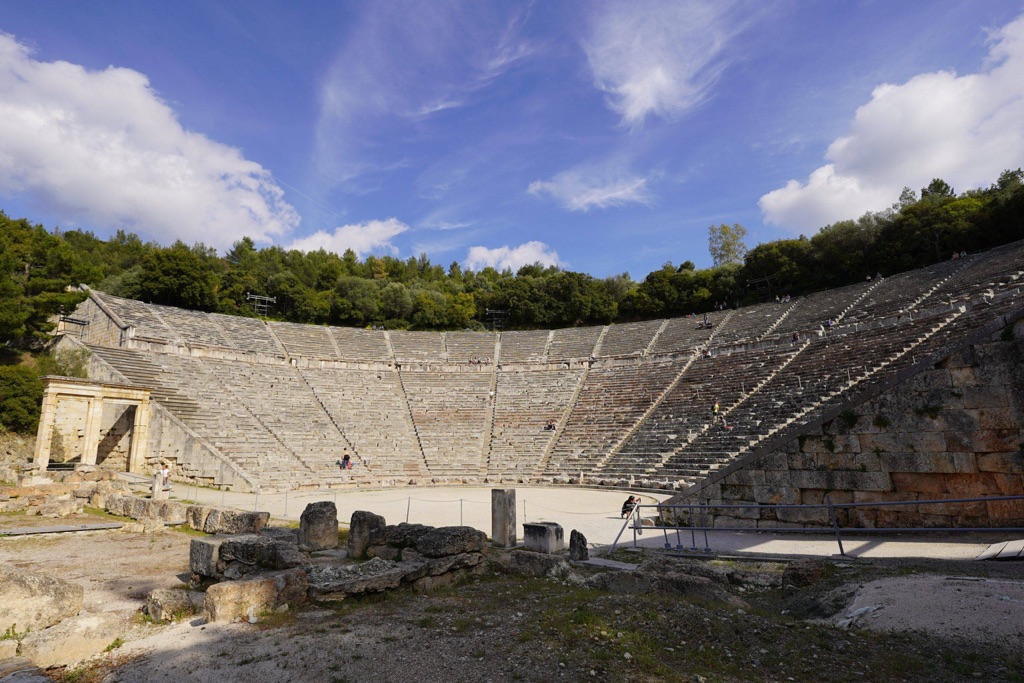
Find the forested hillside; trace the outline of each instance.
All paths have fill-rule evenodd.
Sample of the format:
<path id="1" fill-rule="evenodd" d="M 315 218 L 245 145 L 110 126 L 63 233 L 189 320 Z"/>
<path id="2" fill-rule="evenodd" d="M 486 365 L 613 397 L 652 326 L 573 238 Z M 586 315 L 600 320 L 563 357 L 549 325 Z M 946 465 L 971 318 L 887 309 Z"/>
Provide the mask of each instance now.
<path id="1" fill-rule="evenodd" d="M 75 288 L 80 282 L 117 296 L 193 309 L 254 317 L 247 293 L 276 298 L 268 317 L 295 322 L 349 326 L 383 325 L 390 329 L 483 329 L 496 323 L 492 311 L 503 311 L 497 320 L 504 329 L 554 328 L 684 315 L 708 311 L 723 303 L 731 307 L 778 295 L 797 295 L 860 281 L 877 273 L 889 275 L 950 258 L 953 252 L 974 252 L 1024 238 L 1024 171 L 1005 171 L 991 187 L 957 193 L 939 178 L 917 193 L 907 187 L 891 209 L 822 227 L 815 236 L 773 241 L 747 250 L 742 226 L 710 226 L 708 246 L 716 266 L 697 270 L 689 259 L 678 267 L 669 262 L 637 283 L 626 273 L 602 279 L 535 263 L 510 272 L 463 270 L 456 261 L 445 268 L 422 255 L 403 260 L 387 256 L 359 258 L 353 253 L 287 251 L 279 247 L 257 248 L 251 239 L 241 239 L 223 256 L 202 244 L 162 246 L 120 231 L 105 241 L 88 232 L 51 229 L 0 214 L 0 428 L 31 432 L 37 423 L 42 373 L 79 373 L 82 359 L 52 358 L 43 351 L 53 316 L 70 311 L 86 296 Z"/>
<path id="2" fill-rule="evenodd" d="M 798 294 L 853 283 L 876 273 L 888 275 L 947 259 L 955 250 L 972 252 L 1024 238 L 1024 172 L 1005 171 L 991 187 L 958 194 L 938 178 L 918 194 L 907 188 L 892 209 L 823 227 L 814 237 L 772 241 L 746 251 L 740 226 L 710 228 L 716 267 L 697 270 L 684 253 L 680 267 L 669 263 L 636 283 L 625 273 L 603 279 L 537 264 L 501 273 L 489 267 L 477 272 L 433 264 L 426 255 L 402 260 L 388 256 L 359 258 L 350 250 L 342 255 L 321 251 L 306 253 L 274 247 L 257 248 L 248 237 L 238 242 L 223 256 L 202 244 L 161 246 L 122 232 L 105 241 L 88 232 L 51 230 L 0 214 L 0 342 L 29 348 L 45 336 L 47 318 L 61 309 L 70 310 L 83 295 L 65 290 L 81 282 L 115 295 L 193 309 L 252 316 L 247 293 L 277 298 L 268 315 L 281 320 L 349 326 L 384 325 L 393 329 L 481 329 L 491 322 L 487 310 L 507 311 L 506 329 L 549 328 L 682 315 L 710 310 L 721 301 L 732 307 L 770 294 Z"/>

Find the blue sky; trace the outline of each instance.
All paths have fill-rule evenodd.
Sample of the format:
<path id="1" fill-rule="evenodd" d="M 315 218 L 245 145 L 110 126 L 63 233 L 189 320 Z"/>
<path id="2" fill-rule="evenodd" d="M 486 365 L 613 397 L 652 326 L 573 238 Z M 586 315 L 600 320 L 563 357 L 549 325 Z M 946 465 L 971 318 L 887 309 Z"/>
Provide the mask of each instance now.
<path id="1" fill-rule="evenodd" d="M 162 243 L 202 241 L 223 251 L 245 234 L 263 245 L 408 256 L 426 252 L 434 263 L 512 267 L 540 260 L 601 277 L 625 271 L 639 279 L 668 261 L 709 265 L 706 228 L 713 223 L 740 223 L 748 229 L 748 244 L 815 232 L 824 224 L 890 206 L 905 185 L 917 189 L 940 176 L 959 191 L 992 183 L 1003 169 L 1024 166 L 1024 3 L 1019 1 L 949 2 L 930 0 L 727 2 L 364 2 L 34 2 L 4 2 L 0 24 L 0 210 L 47 225 L 92 230 L 103 238 L 122 228 Z"/>

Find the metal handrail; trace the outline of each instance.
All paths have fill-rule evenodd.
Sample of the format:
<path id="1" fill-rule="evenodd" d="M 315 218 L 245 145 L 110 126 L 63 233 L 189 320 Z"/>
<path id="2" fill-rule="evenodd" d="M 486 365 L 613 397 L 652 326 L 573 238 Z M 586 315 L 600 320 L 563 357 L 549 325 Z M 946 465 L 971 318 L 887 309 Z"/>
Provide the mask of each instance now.
<path id="1" fill-rule="evenodd" d="M 1024 495 L 1015 495 L 929 500 L 833 503 L 827 494 L 823 503 L 815 504 L 769 504 L 700 502 L 674 505 L 658 504 L 639 504 L 634 507 L 611 546 L 612 551 L 616 548 L 619 540 L 627 528 L 633 528 L 633 546 L 637 546 L 637 538 L 646 529 L 663 531 L 665 538 L 665 549 L 672 549 L 672 544 L 668 540 L 668 531 L 675 530 L 677 539 L 676 549 L 698 550 L 696 542 L 696 533 L 701 530 L 704 534 L 704 552 L 711 552 L 707 537 L 707 531 L 737 531 L 767 533 L 834 533 L 840 550 L 840 556 L 847 556 L 843 547 L 841 532 L 854 533 L 933 532 L 984 532 L 1001 531 L 1024 532 L 1024 527 L 841 527 L 835 514 L 837 508 L 845 509 L 896 506 L 986 502 L 997 501 L 1024 501 Z M 770 510 L 787 509 L 828 509 L 829 526 L 782 528 L 736 526 L 728 527 L 708 525 L 708 512 L 712 509 L 766 509 Z M 694 508 L 700 513 L 702 524 L 643 526 L 640 514 L 641 508 L 654 508 L 660 510 L 687 510 L 691 522 L 695 520 Z M 685 549 L 680 540 L 680 533 L 687 528 L 691 533 L 691 546 Z"/>

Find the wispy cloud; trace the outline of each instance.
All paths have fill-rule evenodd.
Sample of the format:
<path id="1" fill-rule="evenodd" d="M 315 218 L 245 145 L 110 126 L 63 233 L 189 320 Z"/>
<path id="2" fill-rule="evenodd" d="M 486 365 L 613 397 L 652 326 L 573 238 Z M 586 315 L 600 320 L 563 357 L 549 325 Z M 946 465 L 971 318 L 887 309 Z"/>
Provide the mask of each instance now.
<path id="1" fill-rule="evenodd" d="M 487 267 L 492 267 L 498 270 L 510 269 L 516 272 L 521 266 L 539 263 L 546 265 L 565 266 L 555 251 L 547 244 L 537 241 L 530 241 L 514 247 L 505 246 L 496 248 L 489 248 L 481 246 L 474 246 L 469 249 L 464 265 L 471 270 L 477 271 Z"/>
<path id="2" fill-rule="evenodd" d="M 44 62 L 33 59 L 28 49 L 9 34 L 0 34 L 0 179 L 0 194 L 29 196 L 37 205 L 74 223 L 82 222 L 105 228 L 127 228 L 150 238 L 198 241 L 223 249 L 245 235 L 263 243 L 289 234 L 301 221 L 268 170 L 244 157 L 241 151 L 183 128 L 174 111 L 160 99 L 144 75 L 131 69 L 111 67 L 95 72 L 67 62 Z"/>
<path id="3" fill-rule="evenodd" d="M 648 204 L 650 200 L 650 195 L 647 178 L 614 171 L 595 171 L 587 169 L 576 169 L 562 172 L 547 181 L 536 180 L 528 185 L 528 192 L 537 196 L 546 195 L 553 198 L 569 210 L 586 212 L 593 208 L 601 209 L 635 203 Z"/>
<path id="4" fill-rule="evenodd" d="M 1024 156 L 1024 55 L 1024 15 L 992 34 L 987 71 L 961 76 L 945 71 L 919 75 L 902 84 L 883 84 L 874 89 L 871 100 L 857 110 L 848 134 L 834 140 L 826 152 L 827 163 L 811 172 L 806 182 L 791 180 L 784 186 L 762 196 L 759 203 L 766 222 L 797 232 L 811 230 L 842 219 L 857 217 L 868 210 L 880 210 L 895 202 L 903 186 L 920 187 L 939 176 L 960 191 L 992 182 L 1002 170 L 1019 167 Z"/>
<path id="5" fill-rule="evenodd" d="M 316 133 L 318 165 L 322 173 L 343 181 L 394 162 L 380 156 L 385 145 L 380 143 L 397 132 L 408 140 L 419 134 L 414 125 L 448 110 L 471 106 L 485 88 L 533 52 L 521 31 L 526 11 L 506 12 L 488 3 L 472 5 L 450 2 L 415 3 L 398 1 L 365 5 L 363 13 L 331 66 L 321 86 L 321 102 Z"/>
<path id="6" fill-rule="evenodd" d="M 293 242 L 288 248 L 307 252 L 322 249 L 342 255 L 347 249 L 351 249 L 360 257 L 369 253 L 385 251 L 392 254 L 398 254 L 398 248 L 390 242 L 393 238 L 409 230 L 409 226 L 393 217 L 385 220 L 373 220 L 357 224 L 350 224 L 336 228 L 331 232 L 321 230 Z"/>
<path id="7" fill-rule="evenodd" d="M 649 114 L 670 120 L 703 101 L 728 63 L 730 40 L 744 27 L 732 14 L 734 3 L 723 0 L 666 0 L 643 3 L 607 3 L 596 17 L 584 46 L 596 86 L 608 95 L 608 104 L 620 117 L 626 127 L 639 127 Z"/>

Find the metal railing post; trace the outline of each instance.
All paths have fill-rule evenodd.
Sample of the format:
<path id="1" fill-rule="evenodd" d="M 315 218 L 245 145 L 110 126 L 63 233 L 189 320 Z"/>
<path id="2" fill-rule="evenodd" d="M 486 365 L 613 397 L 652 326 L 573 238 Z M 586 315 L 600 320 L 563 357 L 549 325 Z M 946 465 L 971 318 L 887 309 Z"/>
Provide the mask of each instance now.
<path id="1" fill-rule="evenodd" d="M 691 546 L 690 550 L 696 552 L 698 549 L 696 545 L 695 534 L 695 525 L 696 520 L 694 516 L 692 503 L 688 508 L 688 516 L 691 529 Z"/>
<path id="2" fill-rule="evenodd" d="M 835 533 L 840 552 L 840 556 L 846 557 L 841 538 L 840 532 L 835 511 L 830 499 L 830 494 L 825 494 L 825 501 L 828 506 L 828 511 L 831 524 Z"/>

